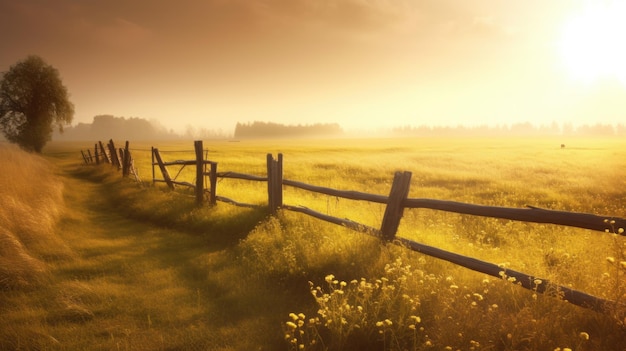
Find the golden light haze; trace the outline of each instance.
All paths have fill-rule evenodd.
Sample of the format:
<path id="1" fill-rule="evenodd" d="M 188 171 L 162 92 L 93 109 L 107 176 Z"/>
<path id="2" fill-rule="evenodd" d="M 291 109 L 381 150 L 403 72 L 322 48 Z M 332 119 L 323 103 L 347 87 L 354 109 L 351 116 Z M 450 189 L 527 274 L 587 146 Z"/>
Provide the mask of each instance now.
<path id="1" fill-rule="evenodd" d="M 535 124 L 566 123 L 624 123 L 626 114 L 626 56 L 624 47 L 626 8 L 623 1 L 540 0 L 518 1 L 486 0 L 327 0 L 186 0 L 174 2 L 136 1 L 72 1 L 0 0 L 0 71 L 6 71 L 9 66 L 33 53 L 41 56 L 60 71 L 76 109 L 75 123 L 90 122 L 98 114 L 157 119 L 164 125 L 181 131 L 187 125 L 232 131 L 237 122 L 266 121 L 290 124 L 338 123 L 346 129 L 390 127 L 406 125 L 509 124 L 528 121 Z"/>
<path id="2" fill-rule="evenodd" d="M 588 84 L 593 84 L 596 80 L 606 78 L 619 80 L 622 85 L 626 85 L 626 46 L 623 42 L 626 35 L 626 23 L 624 19 L 626 12 L 626 2 L 588 2 L 582 11 L 573 16 L 565 23 L 560 46 L 566 67 L 574 77 Z"/>

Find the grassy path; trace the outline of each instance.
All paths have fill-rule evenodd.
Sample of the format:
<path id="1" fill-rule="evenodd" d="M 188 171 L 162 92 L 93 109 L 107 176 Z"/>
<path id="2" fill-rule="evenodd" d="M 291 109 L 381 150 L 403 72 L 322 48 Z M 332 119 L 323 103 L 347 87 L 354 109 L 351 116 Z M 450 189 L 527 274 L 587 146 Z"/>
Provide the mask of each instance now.
<path id="1" fill-rule="evenodd" d="M 49 312 L 47 319 L 49 331 L 64 349 L 101 350 L 199 350 L 263 349 L 258 345 L 267 345 L 279 338 L 279 322 L 267 314 L 266 302 L 254 299 L 245 283 L 232 278 L 237 276 L 237 267 L 233 265 L 234 255 L 228 246 L 211 244 L 203 235 L 194 235 L 133 220 L 112 208 L 105 186 L 71 170 L 62 172 L 65 189 L 65 204 L 68 210 L 58 225 L 58 234 L 68 245 L 72 255 L 52 262 L 53 287 L 40 298 L 48 300 L 45 307 Z M 269 349 L 276 349 L 279 345 L 269 345 Z"/>

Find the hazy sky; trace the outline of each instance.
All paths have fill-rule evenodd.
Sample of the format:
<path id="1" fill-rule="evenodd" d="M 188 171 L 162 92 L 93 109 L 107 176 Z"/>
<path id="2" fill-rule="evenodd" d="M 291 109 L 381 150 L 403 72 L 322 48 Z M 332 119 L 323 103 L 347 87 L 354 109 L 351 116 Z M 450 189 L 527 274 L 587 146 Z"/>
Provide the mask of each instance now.
<path id="1" fill-rule="evenodd" d="M 624 1 L 541 0 L 165 0 L 0 0 L 0 72 L 30 54 L 38 54 L 59 70 L 76 109 L 75 122 L 89 122 L 98 114 L 157 119 L 166 126 L 181 130 L 187 125 L 232 131 L 236 122 L 269 121 L 289 124 L 338 122 L 346 128 L 433 124 L 507 124 L 524 121 L 536 123 L 626 123 L 626 25 L 621 23 L 626 16 Z"/>

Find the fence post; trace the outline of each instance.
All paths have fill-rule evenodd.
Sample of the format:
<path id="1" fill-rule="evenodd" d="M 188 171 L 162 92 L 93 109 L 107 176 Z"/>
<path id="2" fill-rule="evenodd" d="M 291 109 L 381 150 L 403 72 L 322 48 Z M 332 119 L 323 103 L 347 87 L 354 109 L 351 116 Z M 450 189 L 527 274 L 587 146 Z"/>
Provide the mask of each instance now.
<path id="1" fill-rule="evenodd" d="M 412 172 L 396 172 L 394 178 L 384 215 L 381 227 L 381 233 L 384 240 L 389 241 L 393 240 L 397 232 L 404 210 L 403 201 L 408 197 Z"/>
<path id="2" fill-rule="evenodd" d="M 109 149 L 109 154 L 111 161 L 111 165 L 113 166 L 117 165 L 115 163 L 115 152 L 114 145 L 112 145 L 112 141 L 111 139 L 107 145 L 108 151 Z"/>
<path id="3" fill-rule="evenodd" d="M 153 154 L 156 159 L 163 176 L 164 179 L 168 187 L 173 190 L 174 189 L 174 185 L 172 182 L 171 178 L 167 169 L 165 165 L 164 165 L 159 152 L 157 148 L 153 148 Z"/>
<path id="4" fill-rule="evenodd" d="M 129 141 L 126 141 L 124 150 L 123 154 L 123 158 L 122 173 L 123 177 L 127 177 L 130 173 L 130 160 L 131 158 L 129 148 Z"/>
<path id="5" fill-rule="evenodd" d="M 89 163 L 93 163 L 93 157 L 91 153 L 90 149 L 87 149 L 87 151 Z"/>
<path id="6" fill-rule="evenodd" d="M 283 191 L 282 187 L 283 179 L 283 155 L 284 154 L 280 153 L 278 155 L 278 159 L 276 164 L 277 172 L 276 170 L 277 175 L 276 180 L 275 187 L 277 202 L 277 207 L 282 207 L 283 205 Z"/>
<path id="7" fill-rule="evenodd" d="M 152 164 L 151 162 L 152 168 L 152 181 L 153 187 L 156 182 L 155 173 L 155 157 L 154 152 L 155 148 L 153 147 L 151 147 L 151 156 Z"/>
<path id="8" fill-rule="evenodd" d="M 210 174 L 210 205 L 215 205 L 216 203 L 216 196 L 217 174 L 217 163 L 215 162 L 211 162 L 210 167 L 211 165 Z"/>
<path id="9" fill-rule="evenodd" d="M 283 159 L 282 154 L 278 154 L 278 159 L 274 160 L 272 154 L 267 154 L 268 194 L 268 204 L 270 213 L 275 214 L 278 208 L 282 206 L 282 159 Z"/>
<path id="10" fill-rule="evenodd" d="M 196 204 L 199 206 L 203 204 L 204 198 L 204 171 L 203 148 L 203 142 L 200 140 L 194 141 L 194 145 L 196 158 L 196 188 L 195 186 Z"/>
<path id="11" fill-rule="evenodd" d="M 89 163 L 87 158 L 83 150 L 81 150 L 81 152 L 83 159 L 86 165 L 87 164 Z"/>
<path id="12" fill-rule="evenodd" d="M 101 164 L 100 163 L 100 160 L 98 152 L 98 144 L 96 143 L 94 147 L 95 160 L 97 165 Z"/>
<path id="13" fill-rule="evenodd" d="M 100 149 L 102 153 L 104 161 L 107 163 L 111 163 L 111 161 L 108 154 L 107 153 L 105 148 L 101 141 L 97 142 L 99 143 Z"/>
<path id="14" fill-rule="evenodd" d="M 119 159 L 117 149 L 116 151 L 115 145 L 112 139 L 110 139 L 109 144 L 109 148 L 112 160 L 112 162 L 113 166 L 117 166 L 119 168 L 121 164 Z"/>
<path id="15" fill-rule="evenodd" d="M 276 208 L 274 195 L 273 188 L 273 156 L 269 152 L 266 156 L 267 165 L 267 169 L 268 201 L 268 205 L 270 213 L 274 214 L 276 212 Z"/>
<path id="16" fill-rule="evenodd" d="M 118 155 L 119 165 L 118 170 L 122 170 L 123 169 L 124 157 L 124 149 L 120 147 L 119 149 L 118 147 Z"/>

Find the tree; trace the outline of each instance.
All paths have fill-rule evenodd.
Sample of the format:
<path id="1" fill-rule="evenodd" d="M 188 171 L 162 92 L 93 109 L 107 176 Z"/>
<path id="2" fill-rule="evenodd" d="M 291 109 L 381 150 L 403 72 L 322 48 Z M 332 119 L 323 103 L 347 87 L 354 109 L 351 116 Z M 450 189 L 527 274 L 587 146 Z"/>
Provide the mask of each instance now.
<path id="1" fill-rule="evenodd" d="M 54 125 L 58 126 L 60 132 L 64 131 L 62 125 L 71 123 L 74 113 L 74 105 L 69 101 L 67 89 L 62 83 L 58 70 L 48 64 L 39 56 L 32 55 L 10 67 L 9 71 L 3 73 L 0 83 L 0 128 L 8 140 L 15 143 L 28 150 L 39 152 L 51 138 Z"/>

